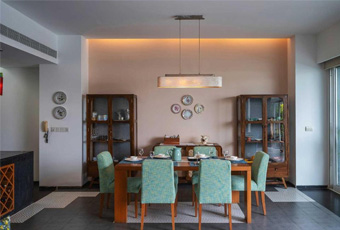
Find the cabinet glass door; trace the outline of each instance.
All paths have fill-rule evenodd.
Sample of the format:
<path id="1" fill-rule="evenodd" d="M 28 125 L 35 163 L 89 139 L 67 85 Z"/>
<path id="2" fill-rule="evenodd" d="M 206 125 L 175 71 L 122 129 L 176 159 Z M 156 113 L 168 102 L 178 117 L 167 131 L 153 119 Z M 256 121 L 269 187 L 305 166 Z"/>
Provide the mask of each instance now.
<path id="1" fill-rule="evenodd" d="M 246 102 L 245 109 L 245 117 L 247 121 L 262 121 L 262 98 L 248 98 Z"/>
<path id="2" fill-rule="evenodd" d="M 284 124 L 282 123 L 269 123 L 267 129 L 267 143 L 268 141 L 267 149 L 268 147 L 267 154 L 268 152 L 270 158 L 270 162 L 278 163 L 281 162 L 285 162 L 285 131 Z"/>
<path id="3" fill-rule="evenodd" d="M 113 119 L 112 126 L 112 136 L 113 140 L 112 141 L 113 155 L 114 159 L 119 161 L 124 159 L 125 157 L 129 157 L 131 154 L 131 148 L 130 125 L 130 111 L 129 102 L 128 98 L 124 97 L 113 97 L 112 100 L 112 108 L 113 114 L 112 121 Z"/>
<path id="4" fill-rule="evenodd" d="M 268 121 L 283 121 L 284 117 L 284 102 L 283 98 L 277 97 L 272 97 L 267 99 L 267 117 Z"/>
<path id="5" fill-rule="evenodd" d="M 254 156 L 256 152 L 264 150 L 263 149 L 263 133 L 262 124 L 248 123 L 247 125 L 246 123 L 245 138 L 245 158 L 249 159 L 253 156 Z"/>
<path id="6" fill-rule="evenodd" d="M 98 154 L 104 151 L 109 151 L 108 140 L 109 133 L 109 129 L 108 106 L 108 98 L 106 97 L 97 97 L 92 99 L 91 114 L 90 113 L 91 119 L 91 124 L 90 128 L 91 138 L 91 146 L 90 151 L 91 149 L 90 157 L 91 155 L 91 160 L 96 161 L 96 158 Z"/>

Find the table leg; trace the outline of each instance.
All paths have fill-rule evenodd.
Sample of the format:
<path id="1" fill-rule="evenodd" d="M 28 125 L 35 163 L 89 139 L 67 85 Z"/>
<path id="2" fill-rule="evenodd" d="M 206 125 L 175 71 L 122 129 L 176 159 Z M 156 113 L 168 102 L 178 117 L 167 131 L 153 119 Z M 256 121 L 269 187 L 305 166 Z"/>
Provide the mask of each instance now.
<path id="1" fill-rule="evenodd" d="M 117 223 L 126 223 L 127 221 L 127 172 L 123 170 L 115 170 L 115 179 L 114 204 L 114 221 Z"/>
<path id="2" fill-rule="evenodd" d="M 247 223 L 251 223 L 252 219 L 251 214 L 251 170 L 247 170 L 246 173 L 245 178 L 246 176 L 245 185 L 246 189 L 245 196 L 246 214 L 246 221 Z"/>

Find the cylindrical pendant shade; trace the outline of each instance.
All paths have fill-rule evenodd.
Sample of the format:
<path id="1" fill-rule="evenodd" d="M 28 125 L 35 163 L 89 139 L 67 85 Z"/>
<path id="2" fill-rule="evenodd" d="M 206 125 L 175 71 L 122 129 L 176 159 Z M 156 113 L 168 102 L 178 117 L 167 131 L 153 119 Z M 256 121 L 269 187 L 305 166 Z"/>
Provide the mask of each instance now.
<path id="1" fill-rule="evenodd" d="M 158 77 L 158 88 L 221 88 L 222 86 L 222 77 L 220 76 L 206 76 L 202 75 L 182 76 L 177 75 L 179 76 L 172 76 Z"/>

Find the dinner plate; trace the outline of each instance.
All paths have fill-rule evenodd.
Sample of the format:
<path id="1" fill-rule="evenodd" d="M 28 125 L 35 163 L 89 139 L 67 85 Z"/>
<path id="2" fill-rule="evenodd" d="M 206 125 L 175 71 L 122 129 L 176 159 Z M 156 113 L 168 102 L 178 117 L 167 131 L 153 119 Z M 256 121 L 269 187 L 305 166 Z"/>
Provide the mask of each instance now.
<path id="1" fill-rule="evenodd" d="M 224 158 L 227 160 L 234 161 L 240 161 L 244 159 L 242 158 L 232 159 L 227 157 L 228 158 Z"/>
<path id="2" fill-rule="evenodd" d="M 153 158 L 157 158 L 164 159 L 170 158 L 171 157 L 166 155 L 164 156 L 155 155 Z"/>
<path id="3" fill-rule="evenodd" d="M 132 161 L 130 162 L 140 161 L 143 159 L 141 158 L 135 158 L 137 159 L 129 158 L 125 158 L 126 161 Z"/>

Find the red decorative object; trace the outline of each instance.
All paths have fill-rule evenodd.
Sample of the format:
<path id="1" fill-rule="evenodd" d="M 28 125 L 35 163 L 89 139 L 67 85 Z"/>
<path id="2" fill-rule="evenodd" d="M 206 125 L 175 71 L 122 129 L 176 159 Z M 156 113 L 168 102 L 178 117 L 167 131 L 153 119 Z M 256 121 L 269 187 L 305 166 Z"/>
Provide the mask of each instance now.
<path id="1" fill-rule="evenodd" d="M 4 74 L 0 73 L 0 96 L 4 95 L 3 94 L 3 75 Z"/>

